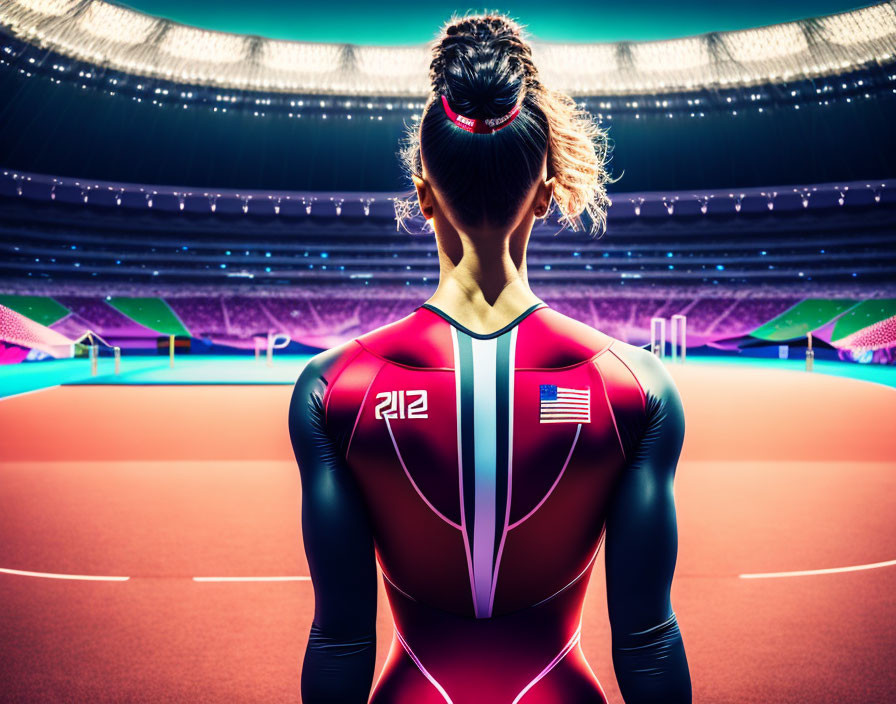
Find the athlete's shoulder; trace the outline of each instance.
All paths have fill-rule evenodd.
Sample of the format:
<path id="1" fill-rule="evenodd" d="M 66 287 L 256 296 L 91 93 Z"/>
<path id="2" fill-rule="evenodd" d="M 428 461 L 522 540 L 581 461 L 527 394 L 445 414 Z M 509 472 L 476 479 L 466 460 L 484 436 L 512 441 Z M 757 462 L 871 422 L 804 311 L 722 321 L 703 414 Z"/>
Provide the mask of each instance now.
<path id="1" fill-rule="evenodd" d="M 636 380 L 644 395 L 646 405 L 659 402 L 676 401 L 679 396 L 676 384 L 665 363 L 648 349 L 636 346 L 618 340 L 613 344 L 611 352 L 618 359 L 628 368 L 632 376 Z"/>
<path id="2" fill-rule="evenodd" d="M 364 354 L 364 349 L 353 339 L 338 346 L 321 352 L 307 361 L 294 386 L 289 409 L 289 430 L 293 438 L 326 428 L 338 438 L 355 413 L 365 391 L 375 376 L 381 362 L 377 358 Z"/>
<path id="3" fill-rule="evenodd" d="M 307 361 L 294 386 L 294 394 L 309 393 L 316 389 L 328 386 L 339 374 L 362 350 L 355 340 L 350 340 L 340 345 L 320 352 Z"/>
<path id="4" fill-rule="evenodd" d="M 685 417 L 681 397 L 677 386 L 665 363 L 648 349 L 637 347 L 626 343 L 618 342 L 612 348 L 613 356 L 623 362 L 637 381 L 642 391 L 644 399 L 644 420 L 646 424 L 646 432 L 640 453 L 644 453 L 645 449 L 662 441 L 663 446 L 668 448 L 676 446 L 680 449 L 685 430 Z"/>
<path id="5" fill-rule="evenodd" d="M 569 317 L 547 306 L 537 309 L 523 320 L 519 327 L 516 343 L 516 368 L 554 369 L 572 366 L 586 362 L 605 352 L 616 341 L 612 337 L 582 322 Z"/>
<path id="6" fill-rule="evenodd" d="M 418 307 L 413 312 L 398 320 L 357 337 L 355 341 L 368 352 L 386 361 L 405 366 L 419 368 L 453 368 L 453 350 L 450 327 L 441 317 L 426 308 Z"/>
<path id="7" fill-rule="evenodd" d="M 322 415 L 323 401 L 331 382 L 338 374 L 341 369 L 346 366 L 360 349 L 353 340 L 336 347 L 320 352 L 307 361 L 294 385 L 289 408 L 289 424 L 291 432 L 304 423 L 312 422 L 318 415 Z"/>

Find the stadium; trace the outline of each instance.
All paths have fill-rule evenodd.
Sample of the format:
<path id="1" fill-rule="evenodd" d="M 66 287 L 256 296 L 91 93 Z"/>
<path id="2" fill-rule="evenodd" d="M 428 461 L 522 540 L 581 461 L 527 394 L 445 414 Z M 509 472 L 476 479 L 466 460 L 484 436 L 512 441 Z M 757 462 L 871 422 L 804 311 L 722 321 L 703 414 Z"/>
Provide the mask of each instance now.
<path id="1" fill-rule="evenodd" d="M 300 486 L 284 423 L 291 388 L 309 357 L 404 317 L 428 299 L 440 279 L 434 234 L 420 215 L 397 220 L 417 199 L 395 156 L 409 125 L 418 123 L 428 89 L 428 37 L 395 46 L 276 39 L 195 27 L 104 0 L 9 0 L 0 5 L 0 616 L 5 624 L 0 701 L 299 701 L 298 669 L 314 607 L 298 516 Z M 673 589 L 698 702 L 887 702 L 896 697 L 892 667 L 896 543 L 893 522 L 896 297 L 896 2 L 886 2 L 803 19 L 665 39 L 601 42 L 531 41 L 545 82 L 571 96 L 609 131 L 613 149 L 606 233 L 596 238 L 566 225 L 556 210 L 534 225 L 526 269 L 533 291 L 554 310 L 662 358 L 682 392 L 689 426 L 676 485 L 680 526 L 679 564 Z M 623 702 L 613 676 L 600 560 L 590 586 L 581 642 L 611 702 Z M 377 673 L 390 650 L 391 616 L 384 605 L 378 615 Z"/>

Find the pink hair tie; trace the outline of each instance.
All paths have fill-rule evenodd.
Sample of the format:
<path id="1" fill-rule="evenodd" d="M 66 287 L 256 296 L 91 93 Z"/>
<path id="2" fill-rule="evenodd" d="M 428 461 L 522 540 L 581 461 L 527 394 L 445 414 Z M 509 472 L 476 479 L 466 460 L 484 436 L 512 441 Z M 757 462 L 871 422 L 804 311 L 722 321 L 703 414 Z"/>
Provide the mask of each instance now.
<path id="1" fill-rule="evenodd" d="M 444 110 L 448 117 L 455 125 L 468 132 L 481 134 L 494 132 L 505 127 L 511 123 L 519 113 L 520 109 L 520 105 L 518 104 L 506 114 L 500 117 L 482 119 L 466 117 L 455 112 L 450 108 L 447 98 L 442 94 L 441 99 Z"/>

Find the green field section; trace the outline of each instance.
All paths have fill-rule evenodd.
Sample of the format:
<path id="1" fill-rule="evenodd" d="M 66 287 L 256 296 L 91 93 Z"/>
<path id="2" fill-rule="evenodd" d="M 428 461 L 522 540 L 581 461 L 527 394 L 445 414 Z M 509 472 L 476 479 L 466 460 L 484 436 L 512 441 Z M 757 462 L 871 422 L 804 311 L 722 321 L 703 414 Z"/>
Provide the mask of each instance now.
<path id="1" fill-rule="evenodd" d="M 873 299 L 862 302 L 841 316 L 835 323 L 831 337 L 832 341 L 842 339 L 856 332 L 883 320 L 896 316 L 896 299 Z"/>
<path id="2" fill-rule="evenodd" d="M 28 318 L 43 325 L 48 326 L 69 314 L 69 310 L 50 297 L 18 295 L 0 295 L 0 305 L 3 305 Z"/>
<path id="3" fill-rule="evenodd" d="M 171 309 L 161 298 L 113 297 L 106 302 L 125 315 L 144 326 L 164 335 L 190 336 L 190 333 Z"/>
<path id="4" fill-rule="evenodd" d="M 827 323 L 837 316 L 855 306 L 858 301 L 850 299 L 808 299 L 803 301 L 759 327 L 750 334 L 754 337 L 769 341 L 784 341 L 801 337 Z"/>

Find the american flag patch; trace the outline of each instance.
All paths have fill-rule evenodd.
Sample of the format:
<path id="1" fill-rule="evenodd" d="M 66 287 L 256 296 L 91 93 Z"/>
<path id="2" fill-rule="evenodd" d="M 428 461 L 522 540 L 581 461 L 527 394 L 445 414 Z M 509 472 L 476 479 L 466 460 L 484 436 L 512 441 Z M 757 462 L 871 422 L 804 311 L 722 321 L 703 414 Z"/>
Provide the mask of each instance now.
<path id="1" fill-rule="evenodd" d="M 540 385 L 540 423 L 590 423 L 590 393 L 588 388 L 582 389 L 575 389 L 560 387 L 553 385 Z"/>

